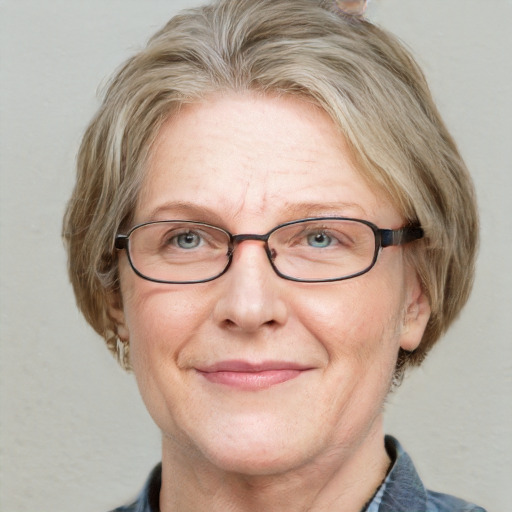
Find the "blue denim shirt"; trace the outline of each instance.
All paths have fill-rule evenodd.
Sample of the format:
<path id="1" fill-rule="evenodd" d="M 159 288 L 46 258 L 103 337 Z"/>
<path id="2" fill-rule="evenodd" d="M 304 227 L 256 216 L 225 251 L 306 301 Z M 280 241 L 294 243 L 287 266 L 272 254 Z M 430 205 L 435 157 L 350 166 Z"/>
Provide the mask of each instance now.
<path id="1" fill-rule="evenodd" d="M 410 458 L 400 445 L 397 440 L 390 436 L 386 436 L 385 442 L 388 453 L 393 463 L 388 475 L 371 500 L 364 508 L 362 512 L 486 512 L 482 508 L 450 495 L 430 491 L 425 488 L 418 475 Z M 117 508 L 113 512 L 160 512 L 159 505 L 159 498 L 161 483 L 161 465 L 157 465 L 152 472 L 144 488 L 135 502 L 130 505 Z"/>

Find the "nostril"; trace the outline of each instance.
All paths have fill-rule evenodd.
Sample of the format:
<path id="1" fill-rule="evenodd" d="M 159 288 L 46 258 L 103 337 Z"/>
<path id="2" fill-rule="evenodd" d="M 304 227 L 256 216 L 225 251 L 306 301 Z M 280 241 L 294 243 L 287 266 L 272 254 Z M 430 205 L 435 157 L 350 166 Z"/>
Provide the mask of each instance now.
<path id="1" fill-rule="evenodd" d="M 229 319 L 225 319 L 222 323 L 224 327 L 228 329 L 232 329 L 237 326 L 235 322 L 233 320 Z"/>
<path id="2" fill-rule="evenodd" d="M 248 328 L 247 322 L 242 321 L 238 322 L 231 319 L 227 318 L 222 321 L 221 327 L 227 330 L 233 331 L 234 330 L 245 330 L 251 332 L 256 329 L 252 328 Z M 272 319 L 259 324 L 257 328 L 265 327 L 268 328 L 275 328 L 279 323 Z"/>

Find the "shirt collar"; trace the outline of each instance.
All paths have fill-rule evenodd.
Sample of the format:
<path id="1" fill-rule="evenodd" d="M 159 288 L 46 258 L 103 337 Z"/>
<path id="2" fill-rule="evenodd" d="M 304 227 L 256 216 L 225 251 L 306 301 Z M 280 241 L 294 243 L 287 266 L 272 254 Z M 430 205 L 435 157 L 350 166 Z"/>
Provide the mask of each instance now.
<path id="1" fill-rule="evenodd" d="M 427 501 L 427 492 L 417 473 L 412 461 L 396 439 L 391 436 L 385 436 L 385 446 L 391 460 L 393 461 L 392 466 L 385 480 L 377 490 L 375 495 L 366 509 L 367 512 L 409 512 L 412 510 L 425 510 Z"/>

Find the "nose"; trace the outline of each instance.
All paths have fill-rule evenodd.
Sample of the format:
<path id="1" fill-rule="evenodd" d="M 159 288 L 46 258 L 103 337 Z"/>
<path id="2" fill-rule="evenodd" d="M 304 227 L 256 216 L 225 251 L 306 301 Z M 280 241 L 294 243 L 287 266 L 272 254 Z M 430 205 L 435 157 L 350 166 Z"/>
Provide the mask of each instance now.
<path id="1" fill-rule="evenodd" d="M 283 291 L 286 282 L 277 276 L 271 266 L 261 240 L 244 240 L 242 243 L 237 244 L 229 271 L 218 280 L 218 284 L 222 287 L 220 298 L 216 304 L 214 312 L 218 324 L 230 329 L 253 333 L 264 327 L 275 327 L 285 323 L 288 313 Z"/>

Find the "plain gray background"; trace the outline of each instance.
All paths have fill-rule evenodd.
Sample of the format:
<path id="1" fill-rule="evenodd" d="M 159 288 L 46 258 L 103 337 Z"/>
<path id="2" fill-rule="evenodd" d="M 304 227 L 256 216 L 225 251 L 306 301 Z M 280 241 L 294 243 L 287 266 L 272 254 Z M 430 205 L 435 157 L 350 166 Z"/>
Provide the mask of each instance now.
<path id="1" fill-rule="evenodd" d="M 98 104 L 96 90 L 119 64 L 140 47 L 177 9 L 202 3 L 196 0 L 0 0 L 0 227 L 1 341 L 0 364 L 0 511 L 5 512 L 45 511 L 60 512 L 104 511 L 125 502 L 137 493 L 151 468 L 159 459 L 159 435 L 140 401 L 132 376 L 123 373 L 77 311 L 65 271 L 65 256 L 60 237 L 60 220 L 74 181 L 74 158 L 82 132 Z M 512 0 L 373 0 L 368 17 L 397 34 L 410 47 L 425 70 L 441 110 L 474 176 L 481 209 L 482 241 L 474 294 L 460 319 L 422 367 L 407 378 L 401 389 L 389 398 L 386 430 L 398 437 L 411 454 L 427 486 L 478 502 L 492 511 L 509 510 L 512 457 L 512 338 L 510 320 L 512 313 L 512 205 Z"/>

